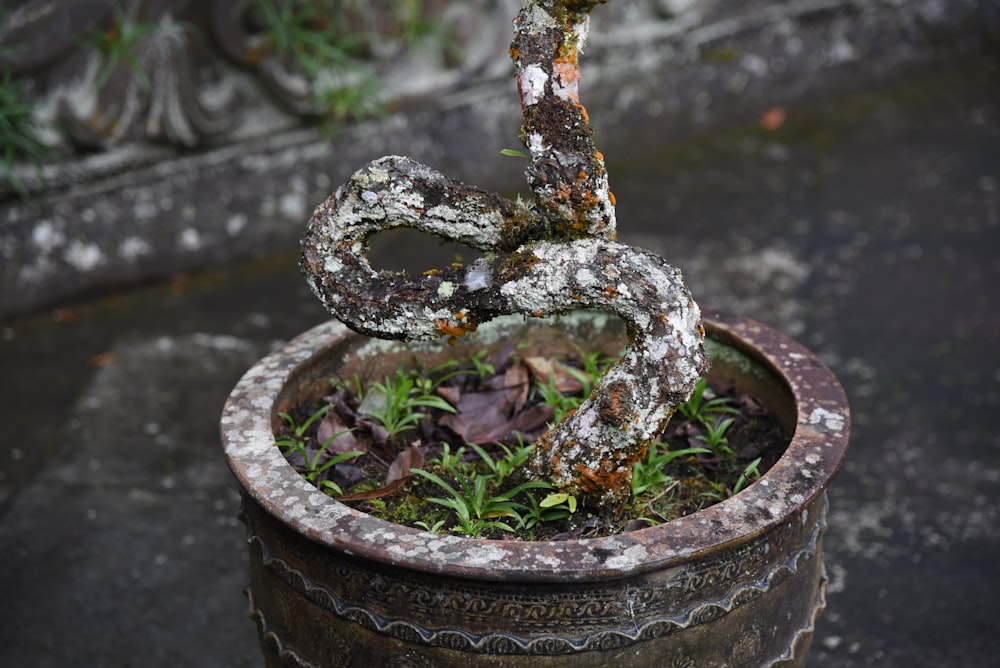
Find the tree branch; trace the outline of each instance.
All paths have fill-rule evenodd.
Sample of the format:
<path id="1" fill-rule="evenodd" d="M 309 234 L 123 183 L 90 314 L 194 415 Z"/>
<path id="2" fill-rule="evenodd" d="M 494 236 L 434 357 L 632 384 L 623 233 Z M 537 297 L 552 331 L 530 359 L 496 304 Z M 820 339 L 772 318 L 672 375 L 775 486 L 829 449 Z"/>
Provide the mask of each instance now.
<path id="1" fill-rule="evenodd" d="M 516 19 L 510 53 L 517 69 L 516 75 L 523 119 L 521 139 L 532 157 L 526 175 L 540 213 L 550 222 L 553 238 L 578 238 L 582 236 L 598 236 L 614 239 L 616 225 L 613 195 L 610 191 L 603 156 L 596 148 L 587 112 L 579 98 L 580 72 L 579 57 L 587 38 L 591 9 L 605 0 L 586 2 L 551 0 L 531 0 L 521 11 Z"/>
<path id="2" fill-rule="evenodd" d="M 612 312 L 624 319 L 631 339 L 628 348 L 604 375 L 591 397 L 538 441 L 527 473 L 548 480 L 594 507 L 611 507 L 626 500 L 631 491 L 631 469 L 707 369 L 700 313 L 677 270 L 652 253 L 615 242 L 615 211 L 603 159 L 595 146 L 585 110 L 579 101 L 579 54 L 586 37 L 590 11 L 599 1 L 530 0 L 517 18 L 512 46 L 523 113 L 522 136 L 532 158 L 526 174 L 535 198 L 529 206 L 462 184 L 408 158 L 389 156 L 368 164 L 316 210 L 303 239 L 302 268 L 312 288 L 330 312 L 357 331 L 372 336 L 407 340 L 462 336 L 500 314 L 550 315 L 588 308 Z M 489 255 L 468 266 L 457 265 L 417 277 L 375 271 L 366 258 L 371 235 L 402 225 L 467 244 Z"/>

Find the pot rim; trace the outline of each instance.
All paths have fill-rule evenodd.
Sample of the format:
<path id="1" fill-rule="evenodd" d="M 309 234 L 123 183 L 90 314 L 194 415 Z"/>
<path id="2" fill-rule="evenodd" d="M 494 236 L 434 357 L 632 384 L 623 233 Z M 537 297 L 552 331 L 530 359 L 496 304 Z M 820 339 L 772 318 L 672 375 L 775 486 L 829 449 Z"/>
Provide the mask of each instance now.
<path id="1" fill-rule="evenodd" d="M 823 493 L 840 467 L 849 442 L 850 413 L 845 393 L 833 373 L 810 351 L 782 333 L 745 317 L 717 312 L 704 312 L 705 327 L 711 336 L 728 340 L 765 365 L 786 384 L 795 400 L 796 427 L 785 453 L 763 477 L 734 496 L 698 512 L 663 524 L 613 536 L 557 541 L 502 541 L 437 534 L 388 522 L 353 509 L 320 492 L 289 465 L 275 445 L 271 419 L 278 393 L 295 371 L 319 351 L 355 334 L 339 321 L 327 321 L 301 334 L 256 363 L 234 387 L 225 405 L 219 426 L 226 459 L 240 485 L 258 504 L 294 530 L 338 552 L 391 565 L 487 580 L 537 582 L 555 577 L 578 580 L 616 579 L 681 565 L 711 550 L 734 549 L 773 531 L 804 510 Z"/>

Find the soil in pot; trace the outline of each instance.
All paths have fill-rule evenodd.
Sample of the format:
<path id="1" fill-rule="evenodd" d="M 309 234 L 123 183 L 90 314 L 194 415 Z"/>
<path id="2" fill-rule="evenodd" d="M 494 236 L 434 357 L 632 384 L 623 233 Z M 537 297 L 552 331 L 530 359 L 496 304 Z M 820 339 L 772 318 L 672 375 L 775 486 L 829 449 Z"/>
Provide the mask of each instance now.
<path id="1" fill-rule="evenodd" d="M 604 536 L 639 529 L 694 513 L 739 492 L 767 471 L 783 453 L 790 439 L 760 400 L 716 381 L 702 382 L 692 399 L 680 409 L 633 472 L 633 501 L 614 516 L 594 514 L 576 506 L 576 500 L 552 493 L 552 489 L 523 480 L 517 473 L 534 440 L 590 393 L 596 379 L 612 360 L 577 349 L 566 354 L 532 355 L 512 343 L 493 351 L 482 351 L 461 363 L 453 359 L 427 369 L 417 364 L 380 379 L 333 378 L 282 415 L 283 429 L 276 441 L 289 463 L 316 486 L 351 507 L 398 524 L 493 539 L 556 540 Z"/>

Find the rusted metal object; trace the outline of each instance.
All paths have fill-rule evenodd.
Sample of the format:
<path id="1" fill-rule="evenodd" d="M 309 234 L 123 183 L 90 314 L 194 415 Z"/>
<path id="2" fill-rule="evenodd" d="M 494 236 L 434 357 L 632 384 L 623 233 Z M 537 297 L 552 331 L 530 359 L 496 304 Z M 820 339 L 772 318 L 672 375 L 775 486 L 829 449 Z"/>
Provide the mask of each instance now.
<path id="1" fill-rule="evenodd" d="M 225 407 L 221 425 L 226 457 L 243 490 L 250 548 L 251 580 L 248 593 L 268 665 L 385 666 L 644 666 L 803 666 L 815 619 L 824 606 L 825 575 L 822 552 L 827 486 L 840 466 L 848 445 L 849 411 L 843 391 L 832 373 L 810 352 L 783 335 L 746 319 L 713 315 L 706 320 L 708 339 L 716 354 L 712 375 L 760 397 L 793 436 L 783 456 L 764 477 L 733 497 L 700 512 L 655 527 L 604 538 L 553 542 L 491 541 L 439 535 L 395 525 L 358 512 L 317 491 L 290 467 L 274 445 L 279 412 L 321 388 L 330 373 L 378 375 L 417 355 L 429 363 L 498 344 L 506 337 L 532 342 L 543 353 L 577 340 L 609 351 L 622 344 L 609 315 L 583 314 L 557 321 L 505 319 L 481 327 L 474 344 L 404 343 L 367 339 L 332 321 L 303 334 L 254 366 L 235 387 Z"/>

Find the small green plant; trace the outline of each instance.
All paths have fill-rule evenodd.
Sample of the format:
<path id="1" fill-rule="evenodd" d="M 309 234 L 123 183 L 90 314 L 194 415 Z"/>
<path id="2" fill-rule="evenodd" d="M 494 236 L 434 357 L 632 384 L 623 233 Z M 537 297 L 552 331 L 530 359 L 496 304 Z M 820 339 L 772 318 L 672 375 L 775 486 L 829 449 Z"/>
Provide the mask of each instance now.
<path id="1" fill-rule="evenodd" d="M 489 469 L 498 484 L 503 482 L 526 462 L 535 446 L 531 445 L 522 445 L 518 447 L 509 447 L 501 443 L 495 445 L 504 452 L 502 457 L 494 457 L 482 447 L 473 443 L 469 443 L 468 447 L 472 448 L 480 457 L 485 466 Z"/>
<path id="2" fill-rule="evenodd" d="M 739 415 L 739 411 L 734 407 L 726 397 L 710 397 L 710 391 L 704 379 L 698 381 L 692 396 L 688 401 L 678 406 L 678 412 L 683 416 L 700 424 L 704 432 L 695 438 L 706 443 L 717 456 L 734 456 L 733 450 L 728 447 L 728 438 L 726 434 L 735 421 L 734 417 L 723 417 L 727 415 Z"/>
<path id="3" fill-rule="evenodd" d="M 564 509 L 571 514 L 576 512 L 577 506 L 577 501 L 576 497 L 567 493 L 558 492 L 550 494 L 543 499 L 539 504 L 540 508 Z"/>
<path id="4" fill-rule="evenodd" d="M 515 149 L 505 148 L 500 151 L 502 155 L 510 157 L 517 157 L 527 159 L 530 157 L 522 151 Z"/>
<path id="5" fill-rule="evenodd" d="M 601 519 L 589 514 L 578 520 L 578 498 L 541 481 L 524 482 L 517 477 L 535 447 L 520 440 L 515 443 L 448 442 L 448 420 L 421 434 L 433 440 L 423 443 L 403 433 L 416 427 L 430 410 L 454 413 L 458 411 L 444 396 L 462 406 L 466 393 L 495 392 L 494 382 L 515 365 L 536 377 L 521 416 L 542 402 L 561 410 L 572 410 L 589 393 L 610 363 L 602 354 L 579 351 L 568 361 L 511 355 L 497 371 L 490 351 L 482 350 L 466 361 L 450 360 L 432 367 L 422 367 L 419 360 L 366 387 L 357 375 L 351 381 L 330 379 L 338 414 L 381 446 L 342 472 L 355 475 L 364 470 L 364 482 L 352 487 L 354 507 L 390 520 L 434 532 L 452 532 L 474 537 L 496 537 L 501 533 L 517 532 L 520 538 L 532 539 L 562 534 L 578 536 L 645 523 L 658 525 L 739 493 L 760 476 L 763 457 L 746 464 L 734 451 L 744 449 L 746 434 L 733 400 L 715 396 L 702 380 L 690 403 L 679 408 L 679 424 L 649 446 L 646 455 L 632 466 L 631 510 L 627 520 Z M 336 462 L 323 461 L 329 441 L 317 455 L 315 441 L 305 453 L 305 431 L 332 408 L 328 405 L 312 414 L 302 426 L 285 417 L 290 434 L 278 444 L 296 457 L 296 468 L 317 471 L 306 478 L 315 481 Z M 499 410 L 485 418 L 516 424 L 516 418 Z M 400 461 L 406 461 L 389 482 L 375 481 Z M 410 450 L 422 453 L 416 460 L 401 456 Z M 339 494 L 338 487 L 315 483 L 323 489 Z M 395 461 L 380 458 L 387 453 L 400 455 Z M 337 462 L 358 454 L 350 452 Z"/>
<path id="6" fill-rule="evenodd" d="M 35 169 L 39 182 L 45 187 L 42 162 L 54 151 L 39 139 L 40 129 L 33 116 L 30 91 L 27 82 L 16 78 L 10 68 L 4 66 L 0 73 L 0 171 L 12 189 L 22 198 L 28 197 L 28 189 L 15 172 L 14 168 L 18 159 L 27 159 Z M 24 46 L 7 38 L 0 45 L 0 62 L 18 52 Z M 8 11 L 0 6 L 0 27 L 4 24 Z"/>
<path id="7" fill-rule="evenodd" d="M 606 356 L 599 351 L 589 352 L 584 351 L 580 346 L 574 343 L 573 345 L 582 363 L 583 367 L 582 376 L 578 378 L 584 383 L 584 394 L 589 395 L 595 385 L 615 360 Z"/>
<path id="8" fill-rule="evenodd" d="M 432 522 L 420 520 L 413 522 L 416 527 L 425 529 L 427 531 L 434 533 L 440 533 L 446 523 L 446 519 L 438 519 Z"/>
<path id="9" fill-rule="evenodd" d="M 425 13 L 423 0 L 396 0 L 390 4 L 393 5 L 395 22 L 398 27 L 399 34 L 404 42 L 411 45 L 416 45 L 429 38 L 445 41 L 448 24 L 440 21 L 427 20 L 423 18 Z M 452 48 L 451 44 L 445 42 L 445 47 Z"/>
<path id="10" fill-rule="evenodd" d="M 423 3 L 418 0 L 394 0 L 381 9 L 361 0 L 254 0 L 254 5 L 261 20 L 267 49 L 293 62 L 310 84 L 314 103 L 319 111 L 335 121 L 378 117 L 384 113 L 377 81 L 362 69 L 362 61 L 371 55 L 373 45 L 394 37 L 411 46 L 430 38 L 444 39 L 447 25 L 439 21 L 426 21 Z M 375 16 L 380 9 L 388 11 L 388 16 Z"/>
<path id="11" fill-rule="evenodd" d="M 539 503 L 528 491 L 534 489 L 552 489 L 551 484 L 543 481 L 530 481 L 503 491 L 504 482 L 528 459 L 534 445 L 509 446 L 499 443 L 495 444 L 500 451 L 496 456 L 478 444 L 468 443 L 467 447 L 478 454 L 478 458 L 467 462 L 464 458 L 466 447 L 459 448 L 454 452 L 445 444 L 441 455 L 432 461 L 448 479 L 456 481 L 454 486 L 433 471 L 412 468 L 411 472 L 428 480 L 448 493 L 448 498 L 428 498 L 427 501 L 445 507 L 454 513 L 457 523 L 452 530 L 469 536 L 481 536 L 493 530 L 512 532 L 520 528 L 530 528 L 541 522 L 564 518 L 568 515 L 563 508 L 550 508 L 566 500 Z M 420 522 L 415 524 L 430 531 L 440 531 L 447 520 L 438 520 L 434 522 Z M 523 493 L 529 504 L 512 500 Z M 570 497 L 574 510 L 576 501 Z"/>
<path id="12" fill-rule="evenodd" d="M 710 490 L 703 493 L 704 496 L 715 501 L 734 496 L 744 489 L 752 482 L 759 479 L 761 475 L 759 468 L 762 458 L 758 457 L 746 465 L 730 490 L 722 481 L 709 481 Z"/>
<path id="13" fill-rule="evenodd" d="M 463 458 L 465 454 L 465 447 L 459 447 L 453 453 L 450 445 L 446 442 L 442 444 L 442 453 L 437 457 L 429 461 L 429 463 L 437 466 L 447 471 L 456 472 L 462 470 L 464 466 Z"/>
<path id="14" fill-rule="evenodd" d="M 51 149 L 38 139 L 39 129 L 32 115 L 32 108 L 28 101 L 30 97 L 27 85 L 22 81 L 15 79 L 10 70 L 5 69 L 0 76 L 0 148 L 0 170 L 14 191 L 23 198 L 27 196 L 28 189 L 15 173 L 14 166 L 19 158 L 27 159 L 35 168 L 40 181 L 42 181 L 41 163 L 51 153 Z"/>
<path id="15" fill-rule="evenodd" d="M 551 406 L 554 410 L 553 417 L 553 423 L 558 422 L 570 412 L 576 409 L 590 396 L 594 387 L 614 360 L 608 358 L 599 352 L 587 353 L 574 344 L 583 368 L 579 369 L 565 364 L 562 368 L 581 384 L 582 388 L 578 393 L 566 394 L 559 387 L 555 376 L 549 376 L 545 381 L 536 378 L 535 388 L 544 404 Z"/>
<path id="16" fill-rule="evenodd" d="M 535 387 L 538 392 L 543 403 L 553 408 L 553 423 L 558 422 L 564 418 L 570 411 L 574 410 L 582 403 L 583 399 L 581 396 L 566 395 L 558 388 L 555 378 L 550 377 L 547 382 L 536 381 Z"/>
<path id="17" fill-rule="evenodd" d="M 576 512 L 577 504 L 576 497 L 563 493 L 552 493 L 538 501 L 533 494 L 526 494 L 528 503 L 523 516 L 523 527 L 529 530 L 541 524 L 566 519 Z"/>
<path id="18" fill-rule="evenodd" d="M 758 457 L 747 465 L 735 483 L 732 491 L 733 495 L 737 494 L 751 482 L 760 478 L 759 466 L 762 460 L 762 457 Z"/>
<path id="19" fill-rule="evenodd" d="M 728 437 L 725 435 L 734 422 L 734 418 L 730 417 L 722 418 L 717 416 L 715 419 L 703 421 L 702 424 L 706 432 L 697 436 L 696 438 L 706 443 L 716 455 L 723 456 L 731 456 L 734 454 L 732 450 L 728 445 Z"/>
<path id="20" fill-rule="evenodd" d="M 381 424 L 388 433 L 390 439 L 394 439 L 401 433 L 415 427 L 425 415 L 419 408 L 435 408 L 446 412 L 455 413 L 455 408 L 444 399 L 431 393 L 431 389 L 418 384 L 413 373 L 408 373 L 401 366 L 395 374 L 384 381 L 376 381 L 366 392 L 358 412 L 370 416 Z"/>
<path id="21" fill-rule="evenodd" d="M 460 475 L 456 477 L 459 490 L 434 473 L 421 469 L 411 469 L 412 473 L 421 476 L 448 493 L 446 498 L 427 498 L 428 502 L 434 503 L 453 511 L 458 524 L 451 530 L 457 533 L 472 537 L 480 537 L 489 532 L 497 529 L 507 532 L 513 532 L 517 529 L 506 520 L 513 519 L 518 527 L 523 526 L 525 522 L 523 515 L 528 507 L 511 499 L 527 490 L 537 488 L 552 488 L 549 483 L 538 481 L 528 481 L 508 490 L 496 493 L 492 491 L 493 476 L 487 475 Z"/>
<path id="22" fill-rule="evenodd" d="M 265 26 L 265 33 L 271 47 L 275 52 L 292 57 L 307 78 L 314 80 L 329 67 L 346 67 L 364 51 L 364 39 L 362 35 L 352 32 L 347 24 L 340 0 L 254 0 Z"/>
<path id="23" fill-rule="evenodd" d="M 425 394 L 431 394 L 446 381 L 457 376 L 473 375 L 481 382 L 491 375 L 495 373 L 494 365 L 486 360 L 489 355 L 489 350 L 480 350 L 469 358 L 466 365 L 460 365 L 458 361 L 453 359 L 444 362 L 425 371 L 420 371 L 419 365 L 414 365 L 415 369 L 412 373 L 416 388 Z"/>
<path id="24" fill-rule="evenodd" d="M 338 454 L 323 460 L 331 443 L 341 436 L 351 431 L 349 429 L 336 433 L 324 441 L 314 455 L 310 456 L 306 440 L 306 435 L 310 427 L 330 410 L 331 406 L 327 405 L 312 413 L 300 426 L 288 412 L 278 414 L 288 425 L 291 435 L 278 438 L 274 443 L 286 456 L 291 453 L 297 454 L 305 462 L 300 473 L 305 479 L 317 485 L 321 490 L 338 495 L 344 493 L 338 484 L 330 480 L 319 480 L 320 476 L 328 470 L 340 463 L 360 456 L 365 453 L 358 451 L 350 451 Z"/>
<path id="25" fill-rule="evenodd" d="M 667 446 L 660 442 L 654 442 L 649 447 L 646 457 L 634 463 L 632 471 L 632 487 L 634 496 L 638 497 L 650 491 L 663 488 L 671 483 L 672 477 L 664 470 L 668 465 L 678 458 L 700 454 L 710 454 L 709 450 L 705 448 L 687 448 L 671 451 L 660 451 Z"/>
<path id="26" fill-rule="evenodd" d="M 536 489 L 552 489 L 552 484 L 542 481 L 529 481 L 504 490 L 505 481 L 528 459 L 534 445 L 508 446 L 500 443 L 494 444 L 501 452 L 494 455 L 480 445 L 468 442 L 467 446 L 477 454 L 479 458 L 469 461 L 464 460 L 465 446 L 452 453 L 446 445 L 441 456 L 432 461 L 454 485 L 432 471 L 412 468 L 413 473 L 428 480 L 449 494 L 446 498 L 428 498 L 427 501 L 445 507 L 454 513 L 456 524 L 451 531 L 470 536 L 481 536 L 495 530 L 513 532 L 520 528 L 530 529 L 539 523 L 568 517 L 567 505 L 575 511 L 576 499 L 566 495 L 550 495 L 540 503 L 529 491 Z M 432 522 L 417 523 L 420 527 L 432 531 L 440 531 L 446 523 L 443 519 Z M 527 504 L 513 500 L 522 494 Z M 567 497 L 553 500 L 554 496 Z"/>
<path id="27" fill-rule="evenodd" d="M 107 29 L 93 27 L 83 41 L 84 45 L 96 49 L 102 58 L 102 63 L 95 80 L 95 88 L 100 89 L 107 81 L 120 61 L 125 61 L 142 89 L 147 92 L 151 90 L 151 82 L 135 54 L 136 45 L 154 33 L 156 28 L 155 24 L 131 19 L 116 4 L 112 25 Z"/>
<path id="28" fill-rule="evenodd" d="M 468 361 L 472 366 L 475 375 L 481 381 L 495 373 L 494 365 L 486 360 L 488 354 L 488 350 L 480 350 L 470 357 Z"/>
<path id="29" fill-rule="evenodd" d="M 706 396 L 710 391 L 704 378 L 698 381 L 694 390 L 688 401 L 678 406 L 677 411 L 687 418 L 704 424 L 713 420 L 716 415 L 725 413 L 738 414 L 737 410 L 731 406 L 725 397 L 714 397 L 710 398 Z"/>

